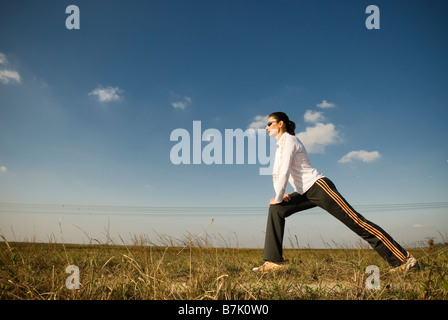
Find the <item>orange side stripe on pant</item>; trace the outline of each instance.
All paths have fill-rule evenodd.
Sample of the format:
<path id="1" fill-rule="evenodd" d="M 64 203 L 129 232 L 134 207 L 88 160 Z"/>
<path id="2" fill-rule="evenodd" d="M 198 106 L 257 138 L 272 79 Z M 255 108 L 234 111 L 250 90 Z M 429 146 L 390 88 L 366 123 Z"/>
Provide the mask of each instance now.
<path id="1" fill-rule="evenodd" d="M 365 229 L 369 231 L 381 240 L 383 240 L 384 236 L 378 231 L 371 226 L 366 223 L 365 223 L 354 213 L 344 201 L 323 181 L 322 180 L 322 184 L 317 183 L 323 188 L 326 193 L 330 195 L 335 202 L 337 202 L 342 209 L 359 225 Z"/>
<path id="2" fill-rule="evenodd" d="M 359 218 L 355 212 L 353 212 L 343 199 L 340 198 L 338 194 L 337 194 L 327 185 L 325 181 L 321 180 L 317 180 L 316 183 L 323 188 L 324 191 L 342 208 L 345 213 L 349 216 L 359 225 L 364 229 L 368 231 L 382 241 L 389 249 L 398 258 L 403 262 L 407 259 L 406 258 L 401 251 L 396 248 L 382 233 L 370 225 L 366 223 Z"/>

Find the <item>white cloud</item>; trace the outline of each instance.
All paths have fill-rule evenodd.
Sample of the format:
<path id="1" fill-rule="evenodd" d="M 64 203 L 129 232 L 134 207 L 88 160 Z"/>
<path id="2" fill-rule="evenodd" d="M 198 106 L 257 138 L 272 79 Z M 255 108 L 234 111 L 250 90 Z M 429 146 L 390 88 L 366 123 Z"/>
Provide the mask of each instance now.
<path id="1" fill-rule="evenodd" d="M 7 172 L 7 168 L 5 166 L 1 166 L 0 168 L 0 172 L 3 173 Z"/>
<path id="2" fill-rule="evenodd" d="M 14 82 L 19 83 L 21 82 L 21 78 L 19 73 L 15 70 L 9 68 L 9 64 L 5 54 L 4 54 L 0 52 L 0 66 L 3 66 L 0 70 L 0 82 L 7 84 Z"/>
<path id="3" fill-rule="evenodd" d="M 335 126 L 331 123 L 326 124 L 320 123 L 316 123 L 315 127 L 307 127 L 305 132 L 301 132 L 296 135 L 302 142 L 306 148 L 309 153 L 322 153 L 325 151 L 325 147 L 329 145 L 333 145 L 341 142 L 342 140 L 339 133 L 335 128 Z"/>
<path id="4" fill-rule="evenodd" d="M 377 160 L 382 157 L 378 151 L 374 151 L 370 152 L 364 150 L 360 150 L 358 151 L 352 151 L 347 154 L 341 158 L 338 162 L 341 163 L 349 163 L 355 161 L 372 162 Z"/>
<path id="5" fill-rule="evenodd" d="M 296 135 L 303 143 L 309 153 L 323 153 L 328 145 L 334 145 L 343 141 L 339 133 L 336 129 L 334 124 L 330 123 L 322 123 L 325 121 L 325 117 L 322 111 L 305 110 L 304 121 L 309 123 L 313 123 L 315 127 L 307 127 L 305 131 L 297 134 Z M 316 106 L 323 109 L 335 107 L 335 103 L 330 103 L 325 100 Z"/>
<path id="6" fill-rule="evenodd" d="M 269 116 L 268 115 L 264 116 L 260 115 L 258 115 L 254 117 L 253 122 L 251 122 L 248 126 L 249 129 L 255 129 L 253 130 L 263 129 L 266 127 Z"/>
<path id="7" fill-rule="evenodd" d="M 321 103 L 316 105 L 317 107 L 325 109 L 330 108 L 336 107 L 334 103 L 330 103 L 325 100 L 324 99 Z"/>
<path id="8" fill-rule="evenodd" d="M 171 105 L 174 109 L 181 110 L 185 110 L 187 106 L 191 104 L 192 103 L 192 99 L 190 97 L 186 96 L 182 97 L 176 94 L 172 93 L 171 94 L 171 101 L 172 99 Z"/>
<path id="9" fill-rule="evenodd" d="M 95 89 L 88 94 L 91 95 L 96 96 L 97 100 L 101 102 L 107 102 L 116 101 L 120 99 L 121 98 L 119 94 L 123 93 L 121 92 L 123 91 L 118 88 L 120 87 L 110 87 L 104 88 L 100 86 Z"/>
<path id="10" fill-rule="evenodd" d="M 325 118 L 322 112 L 307 110 L 304 115 L 304 118 L 305 122 L 312 122 L 310 123 L 322 122 Z"/>
<path id="11" fill-rule="evenodd" d="M 20 83 L 21 82 L 21 78 L 19 73 L 17 71 L 13 70 L 0 70 L 0 81 L 5 84 L 8 84 L 12 82 Z"/>
<path id="12" fill-rule="evenodd" d="M 7 60 L 6 55 L 0 52 L 0 65 L 5 65 L 7 64 Z"/>

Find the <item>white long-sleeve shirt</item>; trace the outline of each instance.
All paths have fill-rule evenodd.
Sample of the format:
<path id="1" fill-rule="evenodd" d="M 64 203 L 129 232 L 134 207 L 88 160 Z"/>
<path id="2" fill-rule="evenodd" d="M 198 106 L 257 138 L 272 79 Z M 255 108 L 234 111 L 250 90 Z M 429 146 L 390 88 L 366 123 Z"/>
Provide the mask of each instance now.
<path id="1" fill-rule="evenodd" d="M 305 147 L 297 137 L 288 133 L 284 133 L 277 143 L 277 147 L 274 164 L 273 175 L 273 179 L 274 189 L 276 194 L 275 199 L 275 203 L 282 203 L 287 184 L 289 182 L 295 191 L 303 195 L 315 182 L 317 180 L 324 177 L 324 176 L 311 166 Z"/>

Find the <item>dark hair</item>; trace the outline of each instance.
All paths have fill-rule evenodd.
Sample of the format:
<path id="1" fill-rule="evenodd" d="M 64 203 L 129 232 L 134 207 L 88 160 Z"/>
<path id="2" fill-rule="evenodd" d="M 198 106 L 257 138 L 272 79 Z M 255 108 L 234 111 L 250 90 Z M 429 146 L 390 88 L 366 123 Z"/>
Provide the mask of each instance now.
<path id="1" fill-rule="evenodd" d="M 269 117 L 271 117 L 275 118 L 278 122 L 283 121 L 285 126 L 286 126 L 286 130 L 289 134 L 294 135 L 295 135 L 294 131 L 295 131 L 296 126 L 294 122 L 289 120 L 288 116 L 283 112 L 274 112 L 269 115 Z"/>

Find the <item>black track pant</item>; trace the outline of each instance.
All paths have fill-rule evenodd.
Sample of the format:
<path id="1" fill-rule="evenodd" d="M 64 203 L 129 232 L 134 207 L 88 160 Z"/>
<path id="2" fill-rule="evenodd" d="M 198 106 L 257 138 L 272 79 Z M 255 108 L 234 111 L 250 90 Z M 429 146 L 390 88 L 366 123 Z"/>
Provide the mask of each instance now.
<path id="1" fill-rule="evenodd" d="M 290 194 L 291 200 L 280 204 L 270 205 L 266 232 L 264 252 L 264 260 L 276 262 L 282 262 L 283 258 L 282 253 L 285 218 L 297 212 L 318 206 L 327 211 L 343 223 L 363 239 L 367 241 L 373 249 L 377 251 L 389 264 L 395 267 L 404 263 L 410 254 L 404 249 L 388 234 L 383 229 L 371 222 L 367 220 L 353 209 L 338 192 L 334 184 L 327 178 L 323 178 L 316 181 L 314 185 L 303 195 L 296 193 Z"/>

